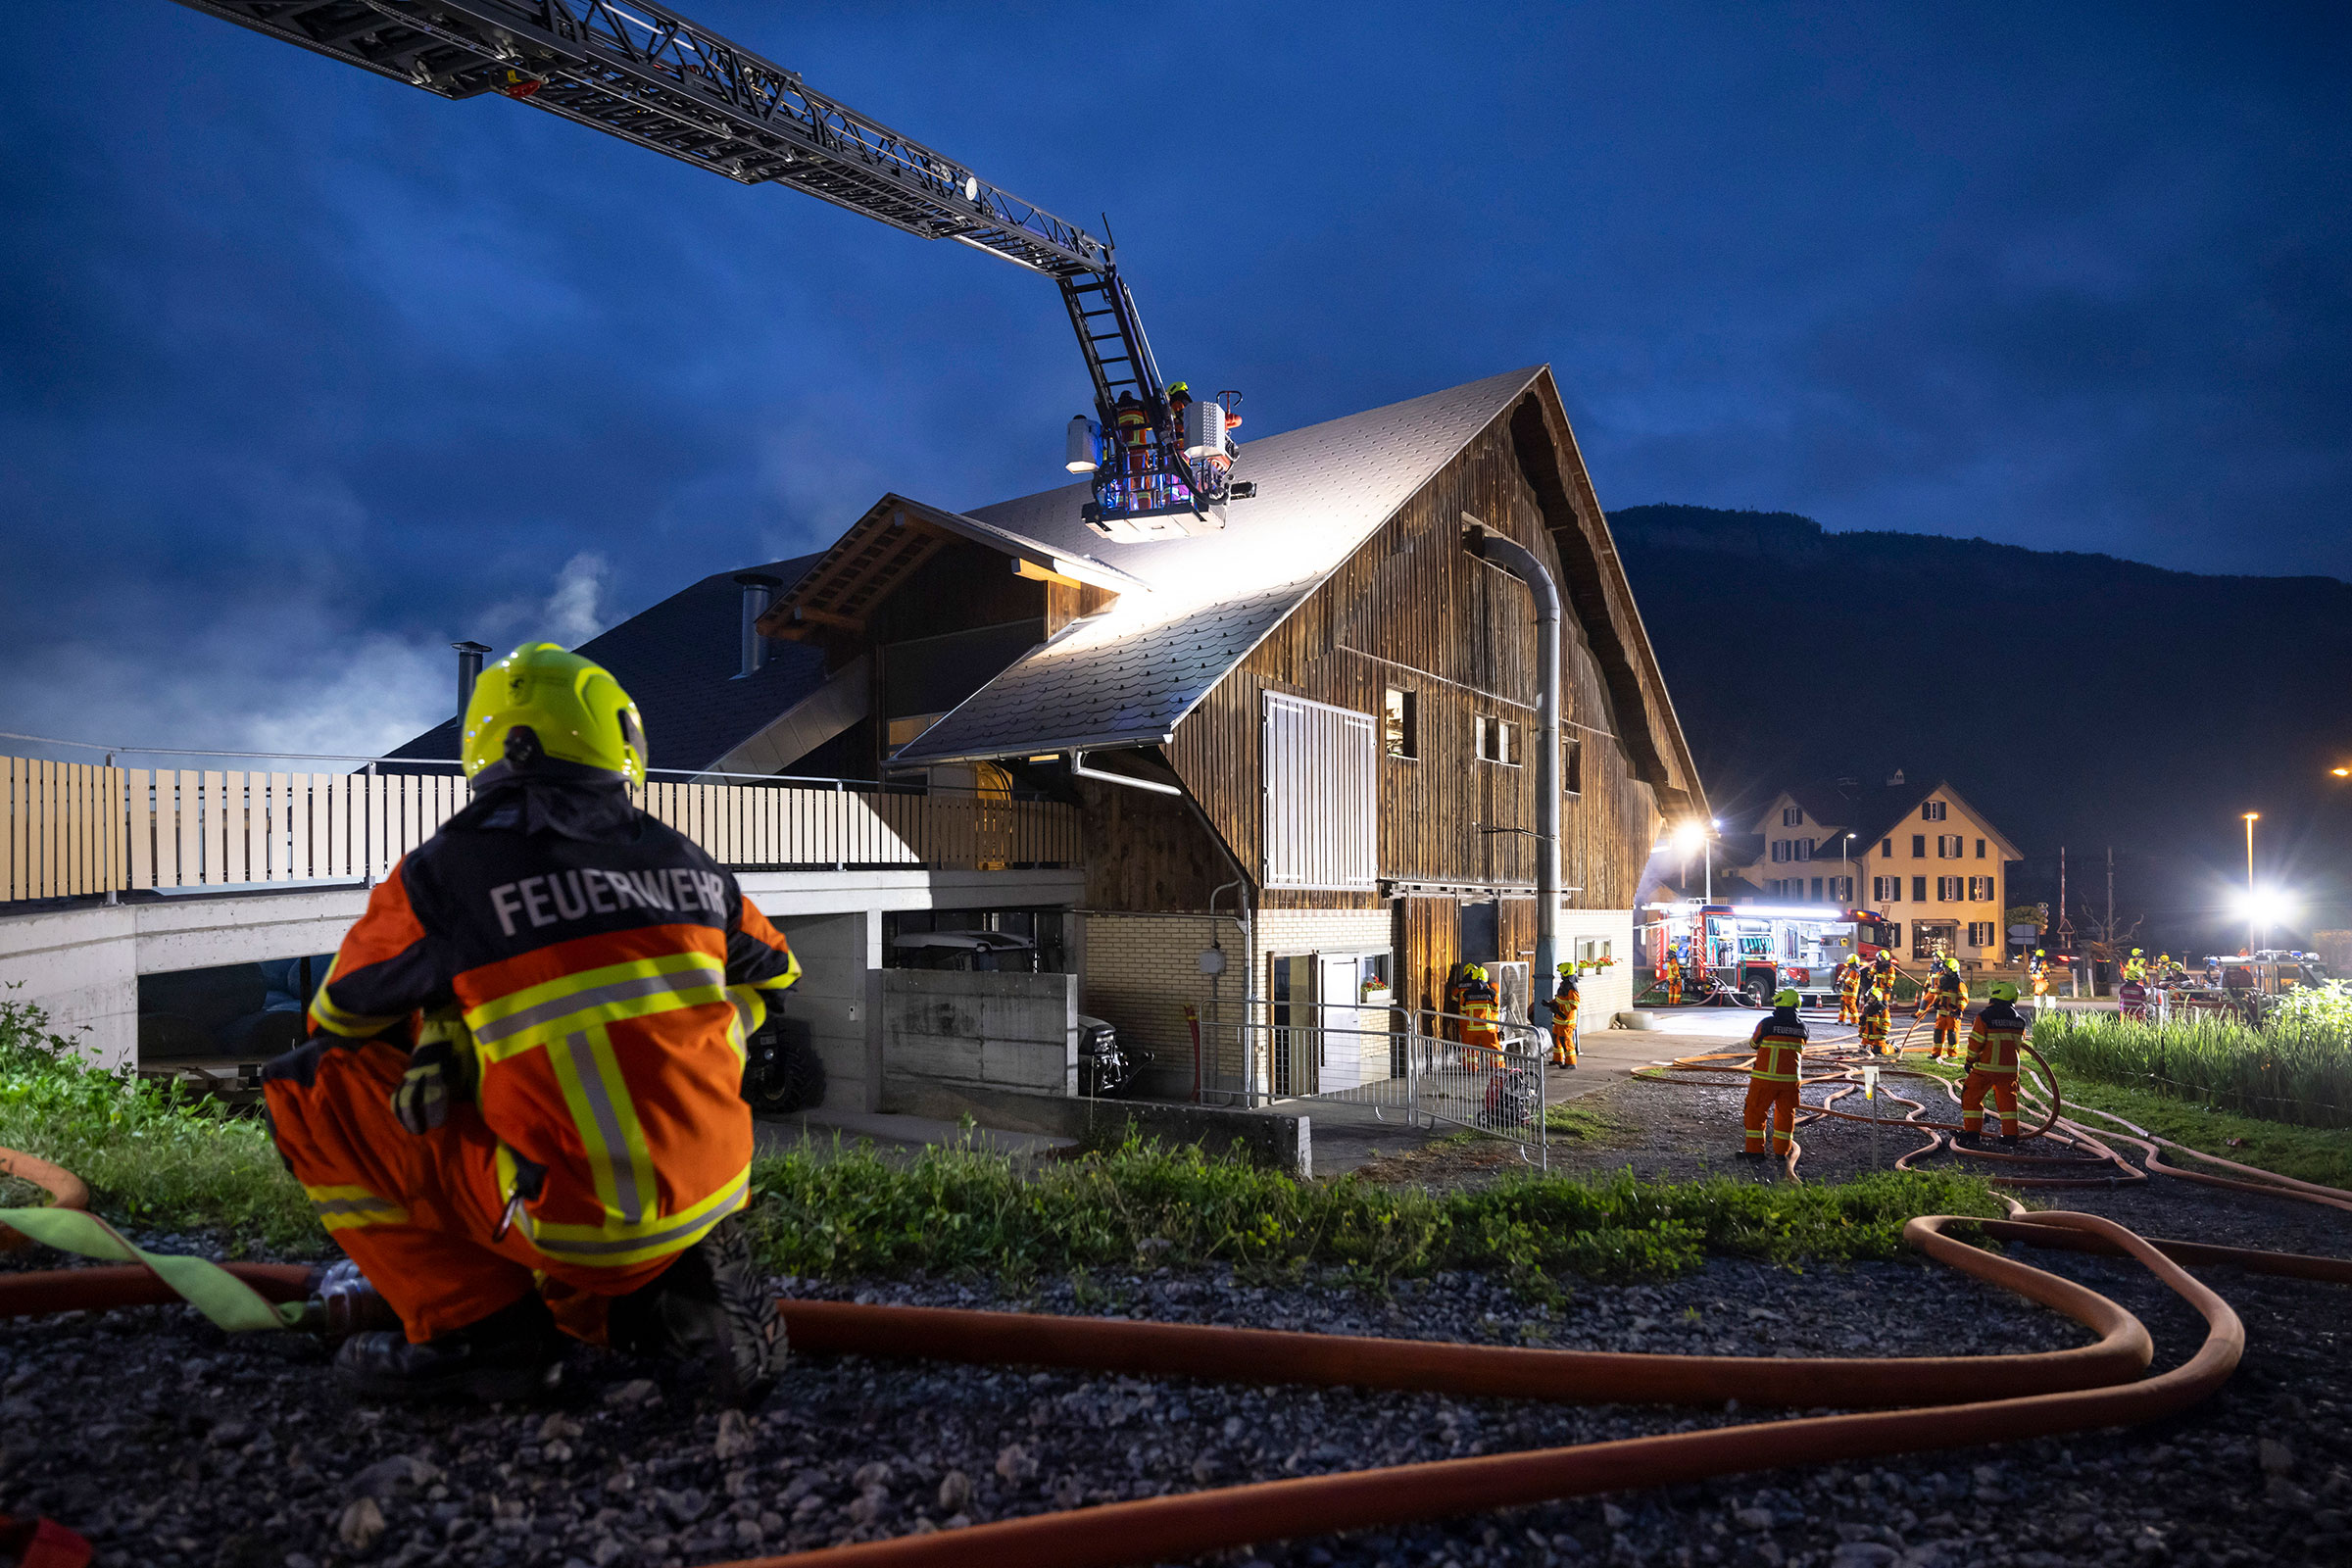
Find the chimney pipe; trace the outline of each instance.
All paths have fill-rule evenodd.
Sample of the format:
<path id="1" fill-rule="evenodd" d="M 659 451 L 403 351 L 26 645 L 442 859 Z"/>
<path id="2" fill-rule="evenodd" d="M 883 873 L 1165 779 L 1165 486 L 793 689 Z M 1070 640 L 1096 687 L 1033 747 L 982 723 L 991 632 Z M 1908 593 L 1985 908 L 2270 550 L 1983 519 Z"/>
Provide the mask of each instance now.
<path id="1" fill-rule="evenodd" d="M 475 684 L 482 668 L 484 656 L 492 651 L 489 646 L 472 641 L 460 641 L 451 645 L 458 655 L 458 685 L 457 717 L 462 737 L 465 719 Z"/>
<path id="2" fill-rule="evenodd" d="M 767 654 L 767 639 L 758 631 L 758 622 L 772 603 L 775 590 L 783 585 L 780 578 L 758 572 L 743 572 L 735 575 L 733 580 L 742 587 L 741 613 L 741 659 L 738 679 L 756 674 L 763 664 Z"/>

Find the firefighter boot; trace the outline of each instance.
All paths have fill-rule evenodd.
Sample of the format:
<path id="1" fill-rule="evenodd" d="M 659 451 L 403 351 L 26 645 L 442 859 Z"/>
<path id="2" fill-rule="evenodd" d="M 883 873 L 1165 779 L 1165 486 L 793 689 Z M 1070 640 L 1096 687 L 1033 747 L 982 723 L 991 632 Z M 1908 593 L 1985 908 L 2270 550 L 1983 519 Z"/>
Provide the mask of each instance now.
<path id="1" fill-rule="evenodd" d="M 709 1372 L 714 1392 L 723 1402 L 738 1404 L 757 1399 L 781 1369 L 786 1355 L 785 1330 L 764 1277 L 752 1256 L 748 1239 L 734 1217 L 723 1221 L 648 1285 L 612 1302 L 609 1333 L 612 1347 L 631 1353 L 699 1363 Z"/>
<path id="2" fill-rule="evenodd" d="M 551 1391 L 561 1379 L 563 1346 L 551 1312 L 537 1293 L 530 1293 L 483 1319 L 421 1344 L 412 1344 L 399 1332 L 376 1330 L 352 1334 L 336 1354 L 333 1365 L 340 1381 L 353 1393 L 365 1398 L 434 1400 L 467 1396 L 490 1403 L 522 1399 Z"/>

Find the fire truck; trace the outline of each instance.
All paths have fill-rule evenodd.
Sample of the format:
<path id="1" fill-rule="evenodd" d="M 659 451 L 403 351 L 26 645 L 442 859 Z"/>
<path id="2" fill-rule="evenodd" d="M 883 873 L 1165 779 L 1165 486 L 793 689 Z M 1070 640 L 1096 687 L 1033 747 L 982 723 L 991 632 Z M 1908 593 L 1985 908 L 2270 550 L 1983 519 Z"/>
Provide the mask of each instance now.
<path id="1" fill-rule="evenodd" d="M 1782 988 L 1796 989 L 1807 1005 L 1836 1005 L 1838 969 L 1849 953 L 1868 960 L 1895 947 L 1895 925 L 1877 911 L 1823 906 L 1712 905 L 1695 903 L 1651 906 L 1646 951 L 1654 967 L 1657 956 L 1668 950 L 1695 954 L 1708 973 L 1755 1005 L 1763 1005 Z"/>

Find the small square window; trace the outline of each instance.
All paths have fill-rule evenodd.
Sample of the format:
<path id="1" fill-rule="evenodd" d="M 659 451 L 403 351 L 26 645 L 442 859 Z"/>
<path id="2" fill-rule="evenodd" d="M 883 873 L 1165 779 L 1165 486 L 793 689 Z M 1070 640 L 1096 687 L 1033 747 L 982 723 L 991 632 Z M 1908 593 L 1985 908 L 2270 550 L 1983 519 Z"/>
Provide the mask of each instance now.
<path id="1" fill-rule="evenodd" d="M 1569 737 L 1563 740 L 1563 755 L 1561 770 L 1562 789 L 1564 794 L 1579 795 L 1583 792 L 1582 767 L 1582 743 L 1580 737 Z"/>
<path id="2" fill-rule="evenodd" d="M 1923 834 L 1912 834 L 1911 857 L 1915 858 L 1926 858 L 1927 852 L 1926 848 L 1927 836 Z"/>
<path id="3" fill-rule="evenodd" d="M 1938 800 L 1932 800 L 1923 804 L 1923 820 L 1937 821 L 1946 820 L 1946 803 Z"/>
<path id="4" fill-rule="evenodd" d="M 1894 853 L 1894 841 L 1890 836 L 1882 841 L 1882 855 L 1888 857 L 1892 857 Z"/>
<path id="5" fill-rule="evenodd" d="M 1986 840 L 1981 837 L 1975 840 L 1975 858 L 1986 858 Z"/>
<path id="6" fill-rule="evenodd" d="M 1782 825 L 1787 826 L 1796 826 L 1801 824 L 1803 815 L 1801 808 L 1792 807 L 1785 808 L 1782 813 Z"/>
<path id="7" fill-rule="evenodd" d="M 1412 759 L 1417 757 L 1416 694 L 1410 690 L 1391 687 L 1386 690 L 1384 709 L 1384 731 L 1386 755 L 1394 758 Z"/>
<path id="8" fill-rule="evenodd" d="M 1927 890 L 1928 877 L 1915 875 L 1912 879 L 1912 901 L 1917 902 L 1927 902 L 1928 897 Z"/>
<path id="9" fill-rule="evenodd" d="M 1480 715 L 1475 719 L 1476 731 L 1476 754 L 1479 759 L 1506 765 L 1512 765 L 1511 744 L 1513 739 L 1510 725 L 1494 715 Z"/>

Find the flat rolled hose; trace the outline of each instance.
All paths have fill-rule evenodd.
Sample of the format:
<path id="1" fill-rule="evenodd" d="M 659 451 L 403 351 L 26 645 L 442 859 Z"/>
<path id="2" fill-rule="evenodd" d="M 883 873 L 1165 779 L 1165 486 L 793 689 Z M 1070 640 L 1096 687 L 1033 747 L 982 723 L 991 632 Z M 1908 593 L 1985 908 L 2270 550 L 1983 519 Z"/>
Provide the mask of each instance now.
<path id="1" fill-rule="evenodd" d="M 63 1167 L 19 1151 L 0 1148 L 0 1174 L 32 1183 L 47 1192 L 52 1200 L 52 1206 L 86 1210 L 89 1202 L 88 1189 L 80 1178 Z M 30 1240 L 0 1222 L 0 1255 L 30 1246 Z"/>

